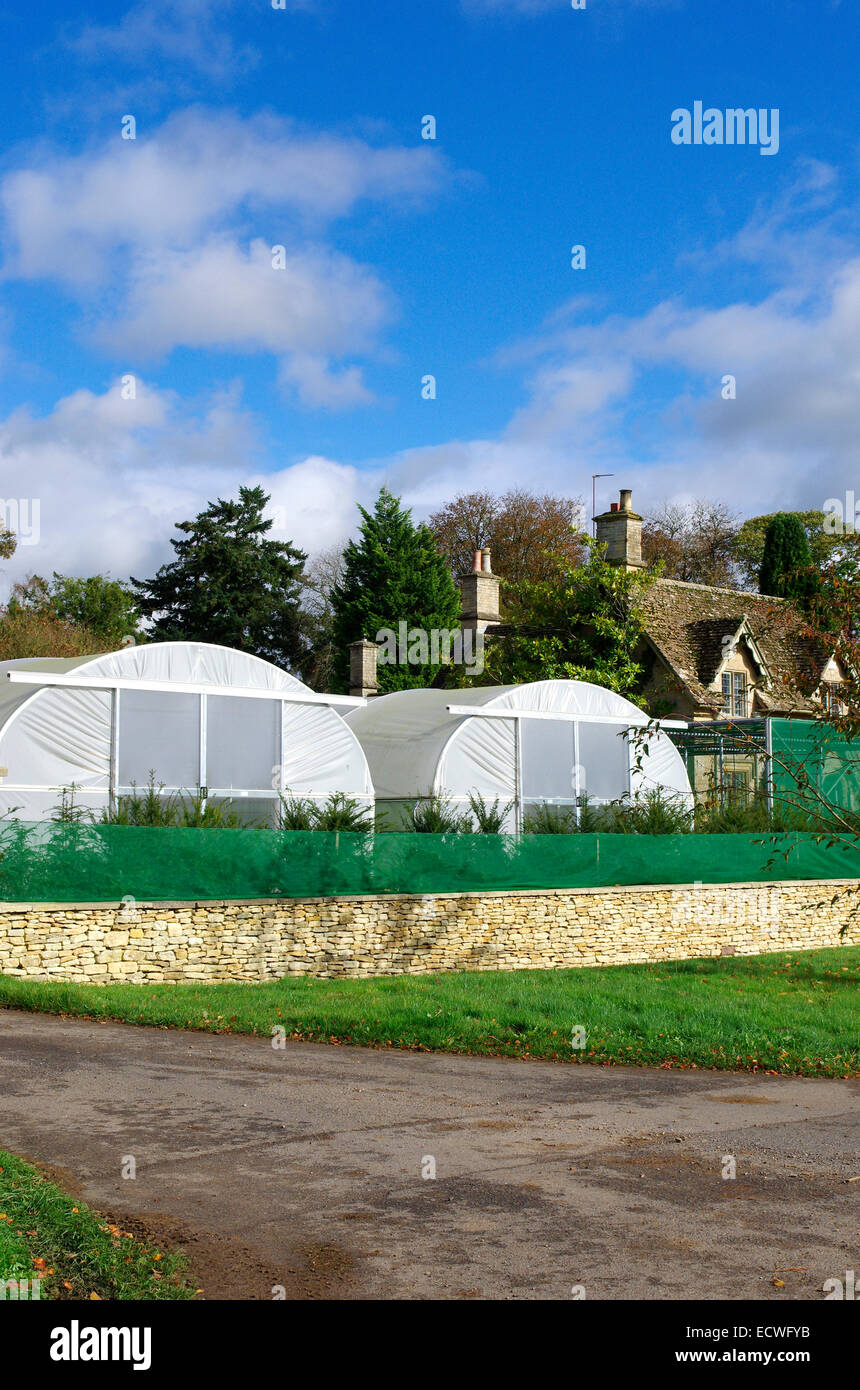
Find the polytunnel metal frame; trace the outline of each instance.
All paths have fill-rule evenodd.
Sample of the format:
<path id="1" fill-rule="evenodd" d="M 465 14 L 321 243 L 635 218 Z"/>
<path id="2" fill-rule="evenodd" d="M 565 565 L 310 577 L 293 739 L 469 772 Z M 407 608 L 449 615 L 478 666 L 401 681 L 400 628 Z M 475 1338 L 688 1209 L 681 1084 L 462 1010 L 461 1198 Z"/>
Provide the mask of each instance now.
<path id="1" fill-rule="evenodd" d="M 547 804 L 570 805 L 574 808 L 577 825 L 580 821 L 582 804 L 580 745 L 578 725 L 582 723 L 609 724 L 628 729 L 687 729 L 687 721 L 673 720 L 654 720 L 646 724 L 632 724 L 628 717 L 603 714 L 590 714 L 567 711 L 541 711 L 497 709 L 468 705 L 449 704 L 445 707 L 447 712 L 453 715 L 470 718 L 509 719 L 514 721 L 514 737 L 515 775 L 514 798 L 515 833 L 522 833 L 524 815 L 521 720 L 526 719 L 574 723 L 573 736 L 575 785 L 574 796 L 565 803 L 555 799 Z M 445 745 L 439 764 L 452 741 L 460 735 L 465 725 L 459 725 L 452 732 Z M 632 794 L 633 759 L 628 762 L 628 795 Z"/>
<path id="2" fill-rule="evenodd" d="M 133 791 L 133 784 L 119 783 L 119 756 L 121 711 L 120 690 L 159 692 L 172 695 L 189 694 L 199 695 L 198 793 L 204 811 L 208 801 L 216 799 L 270 799 L 274 802 L 287 791 L 283 753 L 284 727 L 284 706 L 290 704 L 357 707 L 366 706 L 366 698 L 324 694 L 301 690 L 296 691 L 235 686 L 224 686 L 203 682 L 179 682 L 121 677 L 87 677 L 50 671 L 16 669 L 4 673 L 10 683 L 36 686 L 102 690 L 111 694 L 110 760 L 107 792 L 111 810 L 115 809 L 118 798 Z M 281 705 L 277 736 L 278 751 L 279 785 L 269 790 L 261 788 L 210 787 L 201 779 L 208 775 L 207 700 L 208 696 L 264 700 Z M 330 792 L 305 792 L 302 799 L 313 801 L 326 800 Z M 164 784 L 167 792 L 186 791 L 190 789 Z M 32 790 L 47 791 L 56 788 L 33 785 Z M 373 798 L 372 780 L 368 770 L 368 780 Z"/>

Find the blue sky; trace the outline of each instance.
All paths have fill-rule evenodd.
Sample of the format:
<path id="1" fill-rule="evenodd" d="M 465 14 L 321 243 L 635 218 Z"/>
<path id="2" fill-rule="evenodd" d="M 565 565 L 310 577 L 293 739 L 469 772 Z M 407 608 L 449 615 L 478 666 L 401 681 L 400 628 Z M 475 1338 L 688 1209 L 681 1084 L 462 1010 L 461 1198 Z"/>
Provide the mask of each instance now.
<path id="1" fill-rule="evenodd" d="M 630 485 L 641 510 L 697 496 L 721 499 L 744 516 L 860 492 L 860 279 L 856 81 L 860 20 L 849 0 L 587 0 L 583 11 L 562 0 L 298 0 L 192 4 L 185 0 L 139 0 L 135 5 L 13 7 L 0 17 L 7 78 L 0 99 L 4 145 L 0 174 L 0 481 L 4 498 L 40 499 L 40 529 L 4 569 L 6 582 L 30 571 L 145 573 L 168 556 L 172 524 L 247 481 L 266 481 L 280 532 L 314 553 L 341 541 L 384 480 L 423 515 L 461 490 L 522 486 L 589 497 L 592 472 L 614 472 L 602 491 Z M 719 111 L 737 107 L 779 111 L 779 147 L 672 143 L 672 113 L 700 101 Z M 586 268 L 571 268 L 571 245 L 586 246 Z M 421 397 L 424 375 L 436 376 L 436 400 Z M 424 116 L 436 117 L 436 140 L 421 139 Z M 736 399 L 723 399 L 724 376 L 736 377 Z M 135 140 L 121 139 L 126 115 L 135 116 Z M 284 268 L 272 267 L 272 247 L 284 247 Z"/>

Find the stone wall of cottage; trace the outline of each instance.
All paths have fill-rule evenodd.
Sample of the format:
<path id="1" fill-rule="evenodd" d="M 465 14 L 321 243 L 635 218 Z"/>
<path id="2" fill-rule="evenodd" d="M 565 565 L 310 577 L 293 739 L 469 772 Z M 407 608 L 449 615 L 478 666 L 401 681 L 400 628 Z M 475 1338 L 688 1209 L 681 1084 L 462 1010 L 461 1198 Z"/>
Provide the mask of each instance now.
<path id="1" fill-rule="evenodd" d="M 284 976 L 359 977 L 461 970 L 506 970 L 598 966 L 860 944 L 860 881 L 767 883 L 681 887 L 628 887 L 420 896 L 405 895 L 271 901 L 31 905 L 0 903 L 0 973 L 31 978 L 97 982 L 267 981 Z"/>

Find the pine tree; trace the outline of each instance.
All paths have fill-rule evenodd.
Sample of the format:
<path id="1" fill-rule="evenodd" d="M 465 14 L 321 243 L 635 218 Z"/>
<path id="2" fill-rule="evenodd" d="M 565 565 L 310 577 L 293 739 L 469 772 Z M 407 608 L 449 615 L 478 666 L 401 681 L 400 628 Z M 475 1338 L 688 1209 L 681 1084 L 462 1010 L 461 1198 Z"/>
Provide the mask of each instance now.
<path id="1" fill-rule="evenodd" d="M 791 599 L 799 599 L 810 595 L 815 589 L 815 576 L 811 573 L 812 560 L 808 537 L 799 516 L 791 513 L 777 513 L 769 523 L 765 535 L 764 547 L 759 579 L 759 590 L 762 594 Z"/>
<path id="2" fill-rule="evenodd" d="M 155 619 L 148 636 L 155 641 L 182 640 L 208 642 L 240 649 L 290 669 L 301 655 L 298 600 L 299 580 L 306 555 L 291 545 L 266 538 L 273 523 L 262 516 L 270 497 L 259 487 L 240 487 L 238 501 L 218 499 L 193 520 L 176 524 L 186 538 L 171 541 L 177 559 L 161 567 L 151 581 L 131 580 L 142 615 Z"/>
<path id="3" fill-rule="evenodd" d="M 444 558 L 439 554 L 432 534 L 426 525 L 413 523 L 410 512 L 400 506 L 400 501 L 383 486 L 372 513 L 361 507 L 362 523 L 358 539 L 346 545 L 343 578 L 332 591 L 333 633 L 337 651 L 336 684 L 342 690 L 349 688 L 349 644 L 366 637 L 373 641 L 384 628 L 397 634 L 400 624 L 428 633 L 457 628 L 461 602 Z M 430 685 L 440 666 L 417 663 L 398 664 L 381 662 L 377 670 L 381 693 Z"/>

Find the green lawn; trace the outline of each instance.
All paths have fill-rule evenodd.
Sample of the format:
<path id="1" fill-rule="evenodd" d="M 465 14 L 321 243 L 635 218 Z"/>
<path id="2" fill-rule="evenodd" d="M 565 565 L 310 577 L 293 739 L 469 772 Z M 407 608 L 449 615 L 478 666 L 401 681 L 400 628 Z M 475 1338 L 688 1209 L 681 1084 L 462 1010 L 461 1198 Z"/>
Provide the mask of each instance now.
<path id="1" fill-rule="evenodd" d="M 103 1300 L 172 1300 L 193 1298 L 195 1291 L 186 1278 L 183 1258 L 148 1247 L 65 1193 L 32 1165 L 0 1149 L 0 1281 L 28 1281 L 27 1295 L 32 1297 L 31 1281 L 38 1279 L 40 1299 Z"/>
<path id="2" fill-rule="evenodd" d="M 860 1076 L 860 947 L 845 947 L 825 950 L 576 970 L 461 973 L 354 980 L 285 979 L 263 984 L 177 985 L 77 985 L 0 977 L 0 1006 L 123 1021 L 132 1024 L 271 1036 L 276 1027 L 297 1039 L 421 1050 L 540 1058 L 569 1062 L 697 1067 L 839 1077 Z M 572 1047 L 573 1029 L 585 1029 L 585 1047 Z"/>

